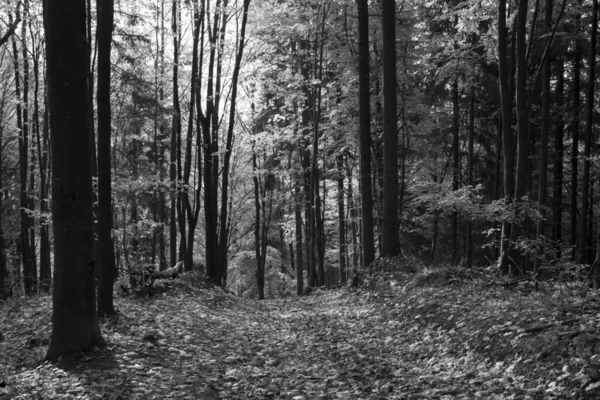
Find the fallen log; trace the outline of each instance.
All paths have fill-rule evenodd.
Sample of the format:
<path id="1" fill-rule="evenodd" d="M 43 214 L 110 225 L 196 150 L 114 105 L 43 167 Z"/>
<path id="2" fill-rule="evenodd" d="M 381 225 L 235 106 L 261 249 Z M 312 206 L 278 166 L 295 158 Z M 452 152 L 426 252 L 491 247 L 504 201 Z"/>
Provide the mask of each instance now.
<path id="1" fill-rule="evenodd" d="M 182 272 L 183 266 L 184 265 L 183 261 L 179 261 L 174 267 L 167 269 L 163 271 L 157 271 L 153 273 L 152 273 L 151 277 L 152 281 L 160 279 L 174 279 L 178 277 Z"/>

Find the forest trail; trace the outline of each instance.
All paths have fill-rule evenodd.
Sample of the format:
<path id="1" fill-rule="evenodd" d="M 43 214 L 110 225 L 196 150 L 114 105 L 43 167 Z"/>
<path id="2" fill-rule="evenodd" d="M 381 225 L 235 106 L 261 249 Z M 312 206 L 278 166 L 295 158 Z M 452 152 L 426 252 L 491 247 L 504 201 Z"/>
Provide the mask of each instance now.
<path id="1" fill-rule="evenodd" d="M 597 311 L 590 300 L 561 307 L 540 295 L 534 297 L 503 289 L 483 291 L 468 285 L 441 285 L 425 280 L 423 284 L 395 285 L 393 280 L 371 290 L 320 290 L 308 297 L 257 302 L 236 297 L 216 289 L 177 290 L 148 299 L 116 298 L 121 314 L 117 319 L 102 320 L 101 328 L 108 347 L 64 360 L 56 365 L 40 362 L 46 349 L 50 331 L 50 299 L 46 297 L 33 298 L 21 303 L 5 304 L 0 309 L 0 326 L 4 339 L 0 343 L 0 354 L 7 357 L 0 364 L 0 399 L 309 399 L 503 399 L 596 398 L 599 386 L 589 368 L 596 358 L 600 325 Z"/>

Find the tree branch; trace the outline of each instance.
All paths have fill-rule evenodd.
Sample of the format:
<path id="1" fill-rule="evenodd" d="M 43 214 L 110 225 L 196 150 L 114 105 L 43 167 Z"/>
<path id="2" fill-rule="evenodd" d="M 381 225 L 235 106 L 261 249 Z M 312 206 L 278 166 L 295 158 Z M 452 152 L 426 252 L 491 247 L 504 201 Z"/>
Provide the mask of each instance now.
<path id="1" fill-rule="evenodd" d="M 0 38 L 0 46 L 7 42 L 11 35 L 15 32 L 17 27 L 21 20 L 20 18 L 17 18 L 12 25 L 11 24 L 5 34 L 1 37 Z"/>

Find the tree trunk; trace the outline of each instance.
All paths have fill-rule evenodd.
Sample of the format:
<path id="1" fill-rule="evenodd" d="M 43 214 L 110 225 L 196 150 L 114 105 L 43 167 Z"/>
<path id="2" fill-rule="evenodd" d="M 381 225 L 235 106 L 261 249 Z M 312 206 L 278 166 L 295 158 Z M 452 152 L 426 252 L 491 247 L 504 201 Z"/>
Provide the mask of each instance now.
<path id="1" fill-rule="evenodd" d="M 455 78 L 452 84 L 453 121 L 452 161 L 453 159 L 452 178 L 453 176 L 452 186 L 452 191 L 458 191 L 460 184 L 460 165 L 459 142 L 460 125 L 459 102 L 459 97 L 458 78 Z M 451 241 L 452 245 L 451 254 L 451 265 L 459 265 L 459 238 L 458 223 L 459 216 L 457 210 L 453 210 L 451 222 Z"/>
<path id="2" fill-rule="evenodd" d="M 98 123 L 98 153 L 97 157 L 98 165 L 98 212 L 97 265 L 99 273 L 98 298 L 98 312 L 100 316 L 115 314 L 113 299 L 113 285 L 115 278 L 114 251 L 112 243 L 112 227 L 113 217 L 112 213 L 111 138 L 111 108 L 110 91 L 111 67 L 110 60 L 112 40 L 114 5 L 114 0 L 97 0 L 97 38 L 98 44 L 97 101 Z"/>
<path id="3" fill-rule="evenodd" d="M 0 211 L 0 300 L 6 299 L 9 295 L 5 289 L 7 268 L 6 269 L 5 245 L 3 223 L 3 213 Z M 6 87 L 4 85 L 0 99 L 0 149 L 2 149 L 4 144 L 4 109 L 6 101 Z M 0 150 L 0 187 L 3 187 L 3 181 L 2 177 L 3 171 L 2 164 L 3 166 L 3 155 Z M 0 193 L 0 210 L 3 210 L 3 201 L 4 195 Z"/>
<path id="4" fill-rule="evenodd" d="M 548 142 L 550 126 L 550 91 L 551 69 L 551 55 L 547 54 L 543 61 L 542 80 L 542 99 L 541 116 L 540 139 L 540 167 L 538 191 L 538 210 L 543 218 L 537 223 L 536 236 L 538 241 L 544 240 L 545 230 L 545 210 L 547 199 L 547 192 L 548 150 Z M 544 29 L 546 34 L 550 33 L 552 28 L 552 22 L 553 0 L 546 0 L 545 5 Z M 537 276 L 537 272 L 541 264 L 541 258 L 545 249 L 541 245 L 538 250 L 538 255 L 535 260 L 534 265 L 534 275 Z M 548 43 L 549 37 L 544 43 Z M 537 278 L 535 284 L 537 289 Z"/>
<path id="5" fill-rule="evenodd" d="M 373 231 L 373 216 L 372 212 L 373 206 L 371 175 L 371 154 L 370 105 L 370 80 L 369 57 L 369 43 L 368 2 L 357 0 L 358 21 L 359 73 L 359 133 L 361 197 L 363 266 L 367 266 L 373 262 L 375 253 Z"/>
<path id="6" fill-rule="evenodd" d="M 86 14 L 85 3 L 75 0 L 45 0 L 44 5 L 44 20 L 46 39 L 47 72 L 52 138 L 52 201 L 55 263 L 54 267 L 52 332 L 50 346 L 46 355 L 47 360 L 54 361 L 64 354 L 88 350 L 103 343 L 96 310 L 94 245 L 91 146 L 91 133 L 87 117 L 88 100 L 86 37 Z"/>
<path id="7" fill-rule="evenodd" d="M 297 292 L 298 296 L 302 295 L 304 288 L 304 283 L 303 274 L 304 270 L 303 249 L 304 249 L 302 233 L 303 226 L 302 219 L 302 199 L 303 195 L 301 192 L 301 175 L 297 171 L 294 180 L 294 204 L 295 226 L 296 261 L 296 270 Z"/>
<path id="8" fill-rule="evenodd" d="M 474 184 L 474 147 L 475 125 L 475 88 L 471 86 L 470 93 L 469 127 L 468 145 L 467 166 L 468 171 L 467 174 L 467 184 L 472 187 Z M 467 224 L 466 253 L 466 267 L 470 269 L 473 265 L 473 251 L 474 247 L 473 242 L 473 224 L 470 218 Z"/>
<path id="9" fill-rule="evenodd" d="M 594 119 L 595 86 L 596 82 L 595 72 L 596 68 L 598 9 L 598 0 L 593 0 L 591 43 L 590 48 L 589 65 L 587 103 L 586 128 L 584 140 L 584 152 L 583 163 L 581 219 L 579 237 L 580 264 L 586 264 L 592 261 L 589 258 L 590 249 L 588 245 L 590 238 L 588 234 L 588 213 L 592 211 L 592 204 L 589 200 L 590 194 L 590 161 Z"/>
<path id="10" fill-rule="evenodd" d="M 571 256 L 572 260 L 576 261 L 579 253 L 582 249 L 577 249 L 577 224 L 578 204 L 577 200 L 578 186 L 578 154 L 580 121 L 580 82 L 581 60 L 581 46 L 580 39 L 576 36 L 575 41 L 572 80 L 572 109 L 574 114 L 571 126 L 572 141 L 571 162 L 571 185 L 570 208 L 570 243 L 572 251 Z M 579 18 L 576 18 L 576 34 L 579 35 L 579 27 L 580 23 Z"/>
<path id="11" fill-rule="evenodd" d="M 181 131 L 181 121 L 179 99 L 178 72 L 179 62 L 179 34 L 178 6 L 179 0 L 173 0 L 172 5 L 172 19 L 173 53 L 173 75 L 172 79 L 173 85 L 173 108 L 172 125 L 170 145 L 170 161 L 169 174 L 171 186 L 170 217 L 170 265 L 173 266 L 178 262 L 177 253 L 177 213 L 179 193 L 179 185 L 177 179 L 177 161 L 179 157 L 180 150 L 179 146 Z"/>
<path id="12" fill-rule="evenodd" d="M 240 31 L 236 56 L 231 79 L 231 91 L 229 108 L 228 123 L 226 134 L 225 152 L 223 156 L 223 166 L 221 192 L 221 203 L 219 241 L 218 250 L 218 263 L 222 278 L 218 285 L 226 286 L 227 272 L 228 265 L 227 261 L 228 241 L 230 227 L 229 226 L 228 212 L 230 207 L 229 198 L 229 193 L 230 163 L 233 145 L 235 118 L 238 84 L 241 65 L 245 47 L 247 19 L 250 0 L 244 0 L 242 12 L 242 21 L 240 27 Z M 223 35 L 222 40 L 224 41 L 225 24 L 228 17 L 224 13 L 223 20 Z M 224 7 L 227 8 L 227 1 L 224 1 Z"/>
<path id="13" fill-rule="evenodd" d="M 512 105 L 509 75 L 510 69 L 508 63 L 508 31 L 506 22 L 506 0 L 499 0 L 498 5 L 498 63 L 500 94 L 501 110 L 502 146 L 504 161 L 503 175 L 504 187 L 504 196 L 508 204 L 513 201 L 514 193 L 514 169 L 513 146 L 512 121 Z M 502 225 L 502 230 L 500 242 L 500 255 L 499 266 L 504 272 L 508 272 L 508 258 L 510 231 L 510 223 L 504 221 Z"/>
<path id="14" fill-rule="evenodd" d="M 528 178 L 529 164 L 528 156 L 529 154 L 529 115 L 527 95 L 527 60 L 526 56 L 527 44 L 526 38 L 527 32 L 526 25 L 528 6 L 528 0 L 521 0 L 518 4 L 517 29 L 516 32 L 516 104 L 517 126 L 517 158 L 514 196 L 514 200 L 518 203 L 525 194 L 526 182 Z M 515 220 L 512 224 L 510 238 L 513 243 L 517 240 L 520 234 L 522 221 L 522 216 L 516 211 Z M 520 265 L 514 265 L 515 268 L 519 269 Z"/>
<path id="15" fill-rule="evenodd" d="M 382 24 L 383 46 L 382 56 L 383 68 L 383 151 L 384 167 L 383 176 L 383 216 L 381 241 L 382 239 L 382 256 L 387 257 L 397 256 L 399 252 L 398 196 L 398 141 L 397 126 L 396 71 L 396 44 L 395 9 L 396 5 L 395 0 L 382 0 Z"/>
<path id="16" fill-rule="evenodd" d="M 23 136 L 27 137 L 25 147 L 25 152 L 30 159 L 28 163 L 29 173 L 29 183 L 27 207 L 31 212 L 35 212 L 35 203 L 33 194 L 35 187 L 35 148 L 33 144 L 33 133 L 37 122 L 34 118 L 30 118 L 29 87 L 30 70 L 29 65 L 29 56 L 31 52 L 27 46 L 27 23 L 22 23 L 22 40 L 23 68 L 23 100 L 24 104 L 23 111 Z M 35 231 L 34 227 L 35 223 L 34 217 L 29 213 L 27 214 L 28 224 L 28 236 L 29 244 L 28 248 L 29 254 L 27 258 L 29 260 L 31 275 L 33 279 L 33 291 L 38 291 L 38 278 L 36 248 Z M 25 18 L 29 18 L 29 0 L 23 0 Z"/>
<path id="17" fill-rule="evenodd" d="M 29 294 L 33 293 L 35 289 L 35 279 L 29 257 L 30 253 L 29 248 L 29 218 L 26 212 L 29 206 L 27 188 L 28 154 L 28 148 L 27 111 L 25 95 L 28 89 L 26 83 L 26 78 L 21 76 L 19 72 L 19 55 L 15 38 L 13 35 L 12 40 L 13 60 L 15 72 L 15 94 L 17 101 L 16 111 L 17 115 L 17 128 L 19 131 L 19 167 L 20 189 L 20 239 L 21 257 L 23 268 L 23 276 L 25 292 Z M 21 4 L 19 1 L 16 11 L 16 20 L 21 20 L 20 9 Z M 13 24 L 12 14 L 9 14 L 9 23 Z M 21 82 L 23 79 L 23 96 L 21 92 Z"/>
<path id="18" fill-rule="evenodd" d="M 349 166 L 347 175 L 348 177 L 348 187 L 347 191 L 348 201 L 348 206 L 351 224 L 352 260 L 352 272 L 353 276 L 357 271 L 357 269 L 359 262 L 359 252 L 357 240 L 358 233 L 357 224 L 357 217 L 356 205 L 354 199 L 353 186 L 352 182 L 353 180 L 353 176 L 351 168 Z"/>
<path id="19" fill-rule="evenodd" d="M 50 291 L 52 282 L 51 275 L 50 247 L 47 216 L 48 210 L 48 142 L 49 133 L 47 105 L 45 87 L 43 96 L 45 107 L 42 118 L 42 127 L 40 127 L 39 119 L 40 109 L 39 105 L 40 53 L 35 49 L 32 49 L 35 86 L 34 93 L 34 114 L 37 158 L 37 162 L 39 167 L 40 179 L 39 191 L 40 201 L 39 209 L 40 211 L 40 228 L 39 232 L 40 248 L 40 272 L 39 276 L 40 290 L 46 293 Z M 34 32 L 30 23 L 30 32 L 33 44 L 36 48 L 34 41 Z M 32 167 L 34 164 L 34 160 L 32 160 Z M 43 130 L 43 139 L 42 134 L 41 130 Z"/>
<path id="20" fill-rule="evenodd" d="M 564 60 L 559 56 L 556 61 L 556 68 L 557 82 L 555 92 L 556 103 L 555 110 L 556 115 L 555 120 L 555 135 L 553 179 L 553 220 L 552 239 L 556 247 L 556 257 L 560 259 L 562 255 L 562 223 L 563 201 L 563 167 L 564 147 L 563 143 L 564 129 L 563 109 L 564 97 Z"/>
<path id="21" fill-rule="evenodd" d="M 344 284 L 347 280 L 347 255 L 346 232 L 345 204 L 344 199 L 345 199 L 344 188 L 344 156 L 340 154 L 337 157 L 337 174 L 338 172 L 337 183 L 338 223 L 339 245 L 340 283 Z"/>

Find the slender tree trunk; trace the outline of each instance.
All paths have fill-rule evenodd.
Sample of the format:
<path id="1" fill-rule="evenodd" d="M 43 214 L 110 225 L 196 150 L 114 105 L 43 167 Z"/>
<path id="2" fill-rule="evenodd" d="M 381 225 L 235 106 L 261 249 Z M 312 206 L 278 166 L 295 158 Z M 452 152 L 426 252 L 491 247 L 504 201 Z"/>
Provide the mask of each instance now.
<path id="1" fill-rule="evenodd" d="M 382 256 L 387 257 L 397 256 L 399 252 L 398 196 L 398 138 L 397 129 L 396 56 L 396 41 L 395 10 L 396 4 L 395 0 L 382 0 L 382 24 L 383 46 L 382 56 L 383 60 L 383 147 L 384 156 L 383 210 L 382 233 L 381 237 L 382 243 Z"/>
<path id="2" fill-rule="evenodd" d="M 13 60 L 15 72 L 15 93 L 17 100 L 16 112 L 17 114 L 17 128 L 19 131 L 19 166 L 20 188 L 20 239 L 21 257 L 23 268 L 23 276 L 25 293 L 33 293 L 35 289 L 35 279 L 31 266 L 29 246 L 29 218 L 26 212 L 29 206 L 27 188 L 28 154 L 27 103 L 25 94 L 28 90 L 25 76 L 22 77 L 19 71 L 19 55 L 15 38 L 13 35 L 12 40 Z M 19 1 L 16 11 L 16 20 L 21 20 L 20 9 L 21 4 Z M 13 23 L 12 14 L 9 14 L 9 24 Z M 23 95 L 21 92 L 21 81 L 23 84 Z"/>
<path id="3" fill-rule="evenodd" d="M 510 70 L 508 48 L 508 33 L 506 17 L 506 0 L 498 0 L 498 62 L 501 110 L 502 146 L 504 161 L 503 175 L 504 187 L 504 196 L 507 202 L 512 203 L 514 196 L 514 165 L 513 144 L 512 121 L 512 109 L 511 90 L 509 76 Z M 508 272 L 508 257 L 511 227 L 509 222 L 503 221 L 500 244 L 501 244 L 499 266 L 504 272 Z"/>
<path id="4" fill-rule="evenodd" d="M 516 174 L 514 194 L 515 200 L 518 203 L 525 194 L 526 182 L 528 178 L 529 162 L 528 158 L 529 152 L 529 115 L 527 95 L 527 61 L 526 56 L 527 44 L 526 37 L 527 33 L 526 24 L 528 8 L 528 0 L 521 0 L 518 4 L 517 29 L 516 32 L 516 104 L 517 126 L 517 157 Z M 515 220 L 512 224 L 510 237 L 512 242 L 516 241 L 520 234 L 522 221 L 519 221 L 521 217 L 518 212 L 515 216 Z M 519 268 L 519 264 L 513 267 Z"/>
<path id="5" fill-rule="evenodd" d="M 452 191 L 458 191 L 460 184 L 460 165 L 459 142 L 460 125 L 459 102 L 459 95 L 458 80 L 457 78 L 452 82 L 453 114 L 453 135 L 452 148 L 453 172 Z M 453 210 L 451 224 L 451 241 L 452 245 L 451 260 L 452 265 L 459 265 L 459 232 L 458 230 L 459 220 L 458 210 Z"/>
<path id="6" fill-rule="evenodd" d="M 38 126 L 35 113 L 30 119 L 30 100 L 29 102 L 30 79 L 29 56 L 31 52 L 27 46 L 27 24 L 23 23 L 21 27 L 23 64 L 23 95 L 24 109 L 23 122 L 24 134 L 27 138 L 26 148 L 25 151 L 30 159 L 28 164 L 29 174 L 28 204 L 27 208 L 33 212 L 35 209 L 34 193 L 35 187 L 35 147 L 33 141 L 33 136 L 36 126 Z M 35 220 L 31 214 L 27 214 L 28 226 L 29 254 L 27 258 L 29 259 L 31 275 L 33 279 L 33 287 L 34 291 L 38 291 L 38 278 L 36 249 Z M 29 0 L 23 0 L 25 18 L 29 16 Z M 36 111 L 34 106 L 34 112 Z"/>
<path id="7" fill-rule="evenodd" d="M 345 207 L 344 180 L 344 159 L 343 155 L 338 155 L 337 160 L 337 171 L 338 175 L 337 180 L 338 223 L 339 243 L 340 282 L 343 284 L 347 281 L 347 266 L 346 262 L 347 258 L 346 229 Z"/>
<path id="8" fill-rule="evenodd" d="M 179 96 L 178 74 L 179 66 L 179 31 L 178 8 L 179 0 L 172 0 L 172 25 L 171 23 L 173 42 L 173 75 L 172 79 L 173 85 L 173 106 L 172 127 L 170 145 L 170 163 L 169 172 L 171 187 L 170 216 L 170 265 L 173 266 L 178 262 L 177 253 L 177 213 L 179 193 L 179 185 L 177 179 L 177 161 L 179 157 L 180 148 L 178 147 L 181 130 Z"/>
<path id="9" fill-rule="evenodd" d="M 302 295 L 304 288 L 304 283 L 303 274 L 304 270 L 303 249 L 304 247 L 302 233 L 303 226 L 302 219 L 302 201 L 303 195 L 301 192 L 301 175 L 297 171 L 294 180 L 294 204 L 295 226 L 296 261 L 296 270 L 297 292 L 298 296 Z"/>
<path id="10" fill-rule="evenodd" d="M 98 0 L 97 4 L 98 84 L 97 89 L 98 135 L 98 212 L 97 267 L 99 271 L 98 302 L 98 312 L 100 316 L 115 314 L 113 299 L 113 284 L 115 276 L 114 252 L 112 238 L 112 224 L 113 220 L 112 209 L 111 140 L 111 110 L 110 91 L 111 67 L 110 60 L 112 40 L 114 5 L 114 0 Z"/>
<path id="11" fill-rule="evenodd" d="M 571 256 L 573 261 L 577 260 L 578 255 L 581 249 L 577 249 L 577 225 L 578 203 L 577 199 L 578 187 L 578 156 L 580 120 L 580 82 L 581 60 L 581 45 L 580 40 L 576 35 L 575 42 L 572 78 L 572 99 L 573 119 L 571 125 L 572 144 L 571 159 L 571 185 L 570 208 L 570 243 L 572 251 Z M 579 20 L 576 18 L 577 30 L 577 35 L 579 32 Z"/>
<path id="12" fill-rule="evenodd" d="M 556 257 L 561 259 L 562 253 L 562 223 L 563 201 L 563 167 L 564 147 L 563 143 L 564 129 L 563 111 L 564 99 L 564 60 L 559 56 L 556 61 L 556 69 L 557 81 L 555 93 L 556 102 L 555 113 L 555 137 L 553 178 L 553 222 L 552 239 L 556 246 Z"/>
<path id="13" fill-rule="evenodd" d="M 48 142 L 48 119 L 47 108 L 46 106 L 42 118 L 42 125 L 40 128 L 39 118 L 40 114 L 39 99 L 39 88 L 40 72 L 39 68 L 40 60 L 40 54 L 36 49 L 33 29 L 30 22 L 30 33 L 34 49 L 32 52 L 33 56 L 34 80 L 34 114 L 36 142 L 37 162 L 39 167 L 40 179 L 39 189 L 40 203 L 39 207 L 40 213 L 40 228 L 39 232 L 40 248 L 40 290 L 44 292 L 49 292 L 52 284 L 51 275 L 50 246 L 48 228 L 48 220 L 47 216 L 48 210 L 48 165 L 47 150 Z M 45 104 L 46 95 L 44 87 L 43 99 Z M 42 142 L 42 135 L 41 130 L 43 130 L 43 145 Z M 32 160 L 32 167 L 34 164 L 34 160 Z"/>
<path id="14" fill-rule="evenodd" d="M 92 179 L 91 150 L 91 133 L 87 114 L 89 97 L 87 80 L 88 62 L 86 51 L 86 14 L 85 3 L 74 0 L 45 0 L 44 5 L 44 20 L 46 39 L 47 72 L 52 138 L 52 200 L 54 243 L 53 311 L 51 340 L 46 359 L 52 361 L 67 353 L 84 351 L 103 344 L 96 310 Z"/>
<path id="15" fill-rule="evenodd" d="M 348 178 L 348 187 L 347 191 L 348 201 L 348 205 L 351 223 L 351 231 L 352 253 L 352 275 L 356 274 L 359 262 L 359 252 L 357 240 L 358 233 L 357 224 L 357 217 L 356 206 L 354 201 L 353 186 L 352 182 L 353 178 L 349 167 Z"/>
<path id="16" fill-rule="evenodd" d="M 551 54 L 547 54 L 543 61 L 542 80 L 542 99 L 541 116 L 540 139 L 540 169 L 538 189 L 538 210 L 543 218 L 537 223 L 536 236 L 538 241 L 544 240 L 545 230 L 545 210 L 547 199 L 547 191 L 548 151 L 548 147 L 550 124 L 550 91 L 551 69 Z M 552 26 L 552 22 L 553 0 L 546 0 L 545 5 L 544 29 L 547 34 L 551 32 Z M 541 263 L 544 247 L 540 246 L 538 250 L 538 255 L 535 260 L 534 265 L 534 274 L 536 275 Z M 537 290 L 537 278 L 535 284 Z M 546 42 L 550 40 L 549 37 Z"/>
<path id="17" fill-rule="evenodd" d="M 223 166 L 221 192 L 220 233 L 219 237 L 218 256 L 219 267 L 221 271 L 221 280 L 218 284 L 226 288 L 227 270 L 228 266 L 227 259 L 229 228 L 228 224 L 229 194 L 230 163 L 233 145 L 235 117 L 238 84 L 241 65 L 245 47 L 247 19 L 250 0 L 244 0 L 243 4 L 242 15 L 239 38 L 236 56 L 231 79 L 231 92 L 229 108 L 228 123 L 226 134 L 225 153 L 223 156 Z M 225 29 L 226 14 L 223 18 L 223 33 Z M 227 1 L 223 4 L 227 7 Z"/>
<path id="18" fill-rule="evenodd" d="M 588 246 L 591 238 L 588 234 L 588 213 L 593 211 L 589 200 L 590 194 L 590 161 L 594 119 L 595 88 L 596 78 L 595 74 L 596 68 L 597 38 L 598 12 L 598 0 L 593 0 L 592 23 L 589 64 L 587 103 L 586 128 L 584 140 L 584 152 L 583 165 L 581 218 L 579 238 L 580 264 L 586 264 L 592 261 L 589 257 L 590 249 Z"/>
<path id="19" fill-rule="evenodd" d="M 469 124 L 468 148 L 467 163 L 467 184 L 472 187 L 474 184 L 474 147 L 475 125 L 475 88 L 471 86 L 470 93 Z M 473 242 L 473 224 L 470 218 L 467 224 L 466 253 L 466 267 L 470 269 L 473 265 L 473 251 L 474 247 Z"/>
<path id="20" fill-rule="evenodd" d="M 373 262 L 375 254 L 373 231 L 373 216 L 372 212 L 373 206 L 371 175 L 371 153 L 370 102 L 369 38 L 368 5 L 366 1 L 357 0 L 358 21 L 359 73 L 359 131 L 361 199 L 363 266 L 367 266 Z"/>
<path id="21" fill-rule="evenodd" d="M 0 211 L 0 300 L 6 299 L 9 295 L 5 289 L 7 268 L 6 269 L 5 245 L 3 223 L 3 213 Z M 3 148 L 4 142 L 4 110 L 6 99 L 6 91 L 4 86 L 0 100 L 0 150 Z M 3 167 L 2 167 L 4 159 L 2 151 L 0 151 L 0 188 L 3 187 Z M 4 194 L 0 193 L 0 210 L 3 210 L 3 204 Z"/>

